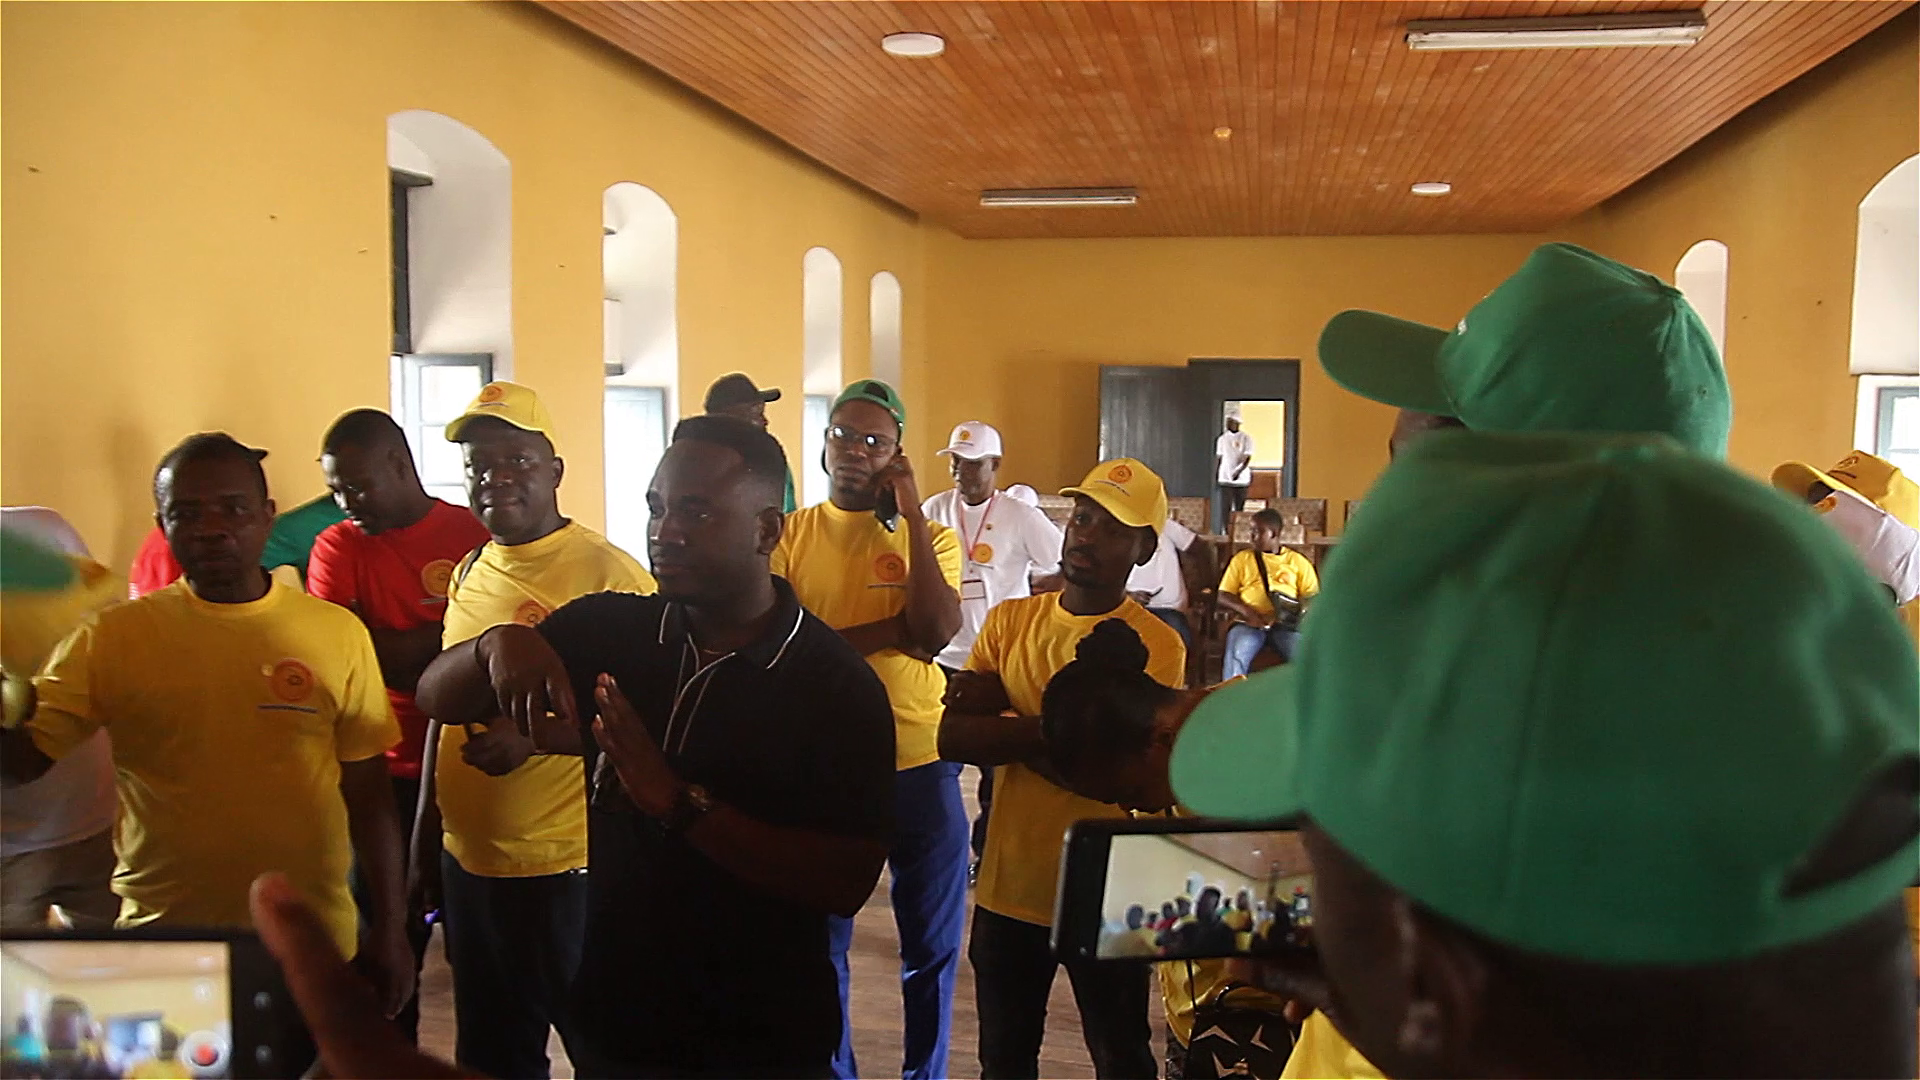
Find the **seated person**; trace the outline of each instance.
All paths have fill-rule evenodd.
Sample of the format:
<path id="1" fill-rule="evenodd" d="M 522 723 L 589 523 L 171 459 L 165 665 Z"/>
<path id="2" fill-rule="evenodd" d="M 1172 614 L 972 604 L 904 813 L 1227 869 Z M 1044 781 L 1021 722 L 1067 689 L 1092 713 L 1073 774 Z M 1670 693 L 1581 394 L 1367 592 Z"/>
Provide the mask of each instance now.
<path id="1" fill-rule="evenodd" d="M 1254 515 L 1252 547 L 1234 554 L 1224 573 L 1217 594 L 1219 605 L 1238 619 L 1227 631 L 1223 662 L 1223 679 L 1247 675 L 1256 656 L 1270 646 L 1284 663 L 1291 660 L 1298 637 L 1298 614 L 1319 590 L 1318 575 L 1307 558 L 1279 543 L 1284 524 L 1278 511 L 1267 507 Z M 1276 612 L 1274 596 L 1280 596 L 1282 611 Z"/>
<path id="2" fill-rule="evenodd" d="M 1186 814 L 1176 803 L 1168 775 L 1169 752 L 1186 717 L 1213 689 L 1175 690 L 1145 675 L 1146 651 L 1137 634 L 1119 619 L 1103 621 L 1077 646 L 1076 659 L 1051 679 L 1043 699 L 1043 726 L 1050 763 L 1072 792 L 1139 812 Z M 1217 1003 L 1230 992 L 1234 1009 L 1264 1010 L 1274 1017 L 1258 1039 L 1232 1046 L 1213 1045 L 1211 1030 L 1203 1054 L 1192 1055 L 1196 1067 L 1211 1054 L 1215 1069 L 1243 1061 L 1250 1077 L 1279 1078 L 1292 1040 L 1280 998 L 1230 981 L 1225 960 L 1168 961 L 1158 966 L 1168 1031 L 1167 1076 L 1171 1080 L 1187 1077 L 1195 1009 Z M 1344 1046 L 1341 1035 L 1318 1012 L 1308 1019 L 1317 1040 Z M 1200 903 L 1219 900 L 1218 889 L 1205 888 Z M 1368 1066 L 1347 1073 L 1355 1077 L 1379 1076 Z M 1170 918 L 1176 909 L 1170 901 L 1162 910 Z"/>

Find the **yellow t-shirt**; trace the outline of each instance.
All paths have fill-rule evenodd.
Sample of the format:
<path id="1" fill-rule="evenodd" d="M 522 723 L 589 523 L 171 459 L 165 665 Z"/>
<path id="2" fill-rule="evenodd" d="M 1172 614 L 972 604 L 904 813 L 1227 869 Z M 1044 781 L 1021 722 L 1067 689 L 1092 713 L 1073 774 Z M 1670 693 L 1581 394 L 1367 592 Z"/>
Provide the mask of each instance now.
<path id="1" fill-rule="evenodd" d="M 1314 1012 L 1303 1023 L 1301 1033 L 1281 1073 L 1282 1080 L 1384 1080 L 1384 1074 L 1353 1047 L 1323 1013 Z"/>
<path id="2" fill-rule="evenodd" d="M 986 842 L 978 877 L 976 903 L 994 913 L 1038 925 L 1052 924 L 1063 834 L 1074 821 L 1123 816 L 1119 807 L 1086 799 L 1058 787 L 1022 764 L 997 767 Z M 1180 687 L 1186 665 L 1182 639 L 1170 628 L 1130 598 L 1109 614 L 1077 617 L 1061 608 L 1059 593 L 1004 601 L 989 612 L 968 662 L 968 670 L 998 673 L 1014 711 L 1026 716 L 1039 716 L 1043 692 L 1050 678 L 1073 659 L 1077 643 L 1105 618 L 1122 618 L 1137 632 L 1149 650 L 1148 675 L 1167 686 Z"/>
<path id="3" fill-rule="evenodd" d="M 111 735 L 121 815 L 116 828 L 114 891 L 123 898 L 119 925 L 247 926 L 249 885 L 261 872 L 281 870 L 314 905 L 347 956 L 357 951 L 357 913 L 346 882 L 352 855 L 346 807 L 339 791 L 340 764 L 380 756 L 400 738 L 370 637 L 358 619 L 345 609 L 275 584 L 262 599 L 245 604 L 213 604 L 196 597 L 184 581 L 97 613 L 58 646 L 35 683 L 40 705 L 28 724 L 39 749 L 57 760 L 104 727 Z"/>
<path id="4" fill-rule="evenodd" d="M 1316 595 L 1320 589 L 1317 573 L 1309 560 L 1291 549 L 1283 548 L 1278 554 L 1264 554 L 1269 583 L 1274 591 L 1300 599 Z M 1251 608 L 1265 615 L 1273 614 L 1273 605 L 1263 586 L 1259 568 L 1254 561 L 1255 551 L 1247 548 L 1233 555 L 1219 585 L 1219 593 L 1234 595 Z"/>
<path id="5" fill-rule="evenodd" d="M 889 533 L 869 511 L 846 511 L 826 502 L 789 513 L 783 537 L 771 560 L 772 573 L 787 578 L 803 607 L 837 631 L 898 615 L 905 606 L 910 537 L 904 524 Z M 937 736 L 946 679 L 937 666 L 887 648 L 866 658 L 886 687 L 896 721 L 896 768 L 907 769 L 938 761 Z M 961 577 L 960 546 L 951 528 L 929 521 L 930 538 L 945 581 L 957 591 Z"/>
<path id="6" fill-rule="evenodd" d="M 463 726 L 442 727 L 434 780 L 442 817 L 445 848 L 467 872 L 484 877 L 529 877 L 564 873 L 587 865 L 585 785 L 580 758 L 561 755 L 532 757 L 507 776 L 493 777 L 467 764 L 460 755 L 467 737 Z M 509 622 L 536 625 L 557 608 L 581 596 L 607 591 L 650 594 L 658 588 L 652 575 L 632 557 L 592 530 L 572 521 L 553 533 L 524 545 L 485 544 L 477 559 L 463 560 L 449 586 L 443 633 L 445 648 L 472 639 L 491 627 Z"/>

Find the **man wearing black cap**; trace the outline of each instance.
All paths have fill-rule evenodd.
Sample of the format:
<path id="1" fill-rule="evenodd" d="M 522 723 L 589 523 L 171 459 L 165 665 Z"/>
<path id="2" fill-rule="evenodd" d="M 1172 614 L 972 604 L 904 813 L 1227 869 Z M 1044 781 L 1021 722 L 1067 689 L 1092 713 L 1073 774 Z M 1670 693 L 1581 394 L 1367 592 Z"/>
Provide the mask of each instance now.
<path id="1" fill-rule="evenodd" d="M 756 386 L 748 375 L 736 372 L 723 376 L 710 386 L 705 399 L 704 410 L 709 415 L 726 415 L 749 421 L 764 429 L 768 427 L 765 406 L 782 398 L 782 391 L 777 388 L 762 389 Z M 797 507 L 796 491 L 790 465 L 786 474 L 782 513 L 792 513 Z"/>

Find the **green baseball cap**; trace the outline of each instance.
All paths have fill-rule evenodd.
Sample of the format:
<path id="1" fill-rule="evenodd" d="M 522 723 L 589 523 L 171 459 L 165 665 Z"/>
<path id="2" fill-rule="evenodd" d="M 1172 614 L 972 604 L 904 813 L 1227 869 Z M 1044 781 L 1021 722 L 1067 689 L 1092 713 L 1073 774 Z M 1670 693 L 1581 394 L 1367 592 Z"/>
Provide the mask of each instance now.
<path id="1" fill-rule="evenodd" d="M 847 386 L 832 403 L 831 413 L 850 401 L 866 401 L 880 406 L 890 412 L 903 434 L 906 420 L 906 409 L 896 390 L 887 383 L 876 379 L 867 379 L 857 381 Z"/>
<path id="2" fill-rule="evenodd" d="M 1816 937 L 1853 922 L 1896 896 L 1920 868 L 1916 842 L 1845 879 L 1790 896 L 1786 882 L 1888 770 L 1920 749 L 1920 672 L 1913 647 L 1883 596 L 1833 532 L 1786 497 L 1657 435 L 1519 435 L 1453 431 L 1428 435 L 1386 472 L 1343 542 L 1325 589 L 1308 616 L 1295 664 L 1215 691 L 1186 723 L 1171 758 L 1172 783 L 1183 804 L 1200 813 L 1250 819 L 1305 813 L 1346 850 L 1416 902 L 1493 939 L 1549 955 L 1619 965 L 1718 963 Z"/>
<path id="3" fill-rule="evenodd" d="M 1659 432 L 1700 453 L 1723 459 L 1731 420 L 1730 392 L 1720 357 L 1704 325 L 1678 289 L 1648 274 L 1570 243 L 1550 243 L 1537 248 L 1520 269 L 1474 307 L 1452 332 L 1373 312 L 1352 310 L 1337 314 L 1324 329 L 1317 348 L 1323 365 L 1334 381 L 1357 394 L 1397 407 L 1457 417 L 1470 429 L 1490 431 Z"/>
<path id="4" fill-rule="evenodd" d="M 14 530 L 0 528 L 0 589 L 7 591 L 53 591 L 67 587 L 77 576 L 74 563 L 63 555 Z"/>

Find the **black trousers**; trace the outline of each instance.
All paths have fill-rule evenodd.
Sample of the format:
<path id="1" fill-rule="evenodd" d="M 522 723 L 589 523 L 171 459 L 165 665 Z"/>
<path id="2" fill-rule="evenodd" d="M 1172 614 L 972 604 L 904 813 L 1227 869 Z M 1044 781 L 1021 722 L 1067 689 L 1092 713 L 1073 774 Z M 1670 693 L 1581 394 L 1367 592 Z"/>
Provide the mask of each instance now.
<path id="1" fill-rule="evenodd" d="M 1059 962 L 1051 955 L 1049 928 L 998 915 L 975 906 L 969 958 L 974 969 L 979 1030 L 979 1055 L 983 1080 L 1035 1080 L 1039 1074 L 1039 1055 L 1044 1036 L 1048 999 Z M 1145 964 L 1124 964 L 1084 961 L 1065 964 L 1081 1019 L 1083 1037 L 1100 1080 L 1151 1080 L 1157 1074 L 1148 1019 L 1151 967 Z"/>
<path id="2" fill-rule="evenodd" d="M 393 1021 L 401 1030 L 410 1043 L 417 1043 L 420 1005 L 417 988 L 431 934 L 431 926 L 424 921 L 408 918 L 406 927 L 407 937 L 413 952 L 417 991 Z M 409 851 L 409 839 L 421 782 L 418 778 L 390 776 L 400 828 L 400 844 L 404 859 Z M 356 863 L 350 875 L 350 888 L 364 928 L 370 908 L 365 882 Z M 435 838 L 432 857 L 438 858 L 439 839 Z"/>
<path id="3" fill-rule="evenodd" d="M 1220 494 L 1219 505 L 1220 531 L 1221 535 L 1230 535 L 1232 524 L 1232 514 L 1240 512 L 1244 510 L 1249 488 L 1245 485 L 1219 485 L 1218 490 Z"/>
<path id="4" fill-rule="evenodd" d="M 456 1025 L 456 1059 L 460 1065 L 491 1077 L 546 1080 L 551 1067 L 546 1051 L 551 1027 L 568 1040 L 566 1009 L 572 981 L 580 963 L 587 904 L 587 876 L 583 871 L 521 878 L 489 878 L 467 873 L 450 854 L 442 853 L 444 920 L 448 958 L 452 968 Z"/>

